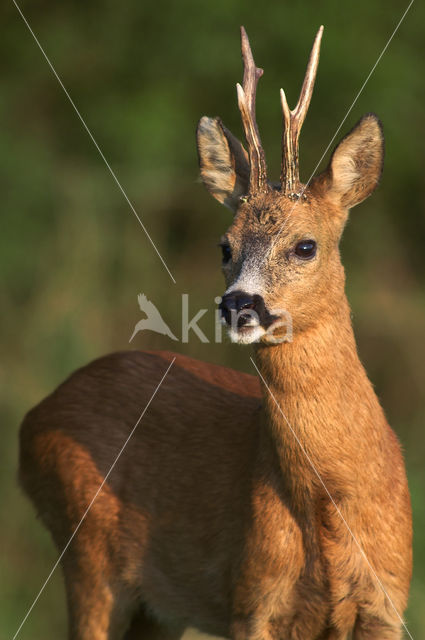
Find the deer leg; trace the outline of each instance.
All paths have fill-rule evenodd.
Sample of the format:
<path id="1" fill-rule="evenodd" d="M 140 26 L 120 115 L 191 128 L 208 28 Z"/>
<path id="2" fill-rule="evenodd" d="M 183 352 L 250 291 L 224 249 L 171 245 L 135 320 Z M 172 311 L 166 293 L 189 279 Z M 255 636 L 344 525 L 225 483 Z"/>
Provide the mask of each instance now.
<path id="1" fill-rule="evenodd" d="M 65 582 L 68 608 L 68 640 L 122 640 L 124 634 L 130 623 L 134 604 L 117 594 L 98 572 L 90 572 L 90 567 L 86 567 L 84 571 L 76 569 L 70 560 L 64 567 Z"/>
<path id="2" fill-rule="evenodd" d="M 318 640 L 352 640 L 353 629 L 357 618 L 358 604 L 347 598 L 341 600 L 335 605 L 334 605 L 329 625 L 322 634 Z"/>
<path id="3" fill-rule="evenodd" d="M 399 622 L 386 621 L 370 614 L 360 613 L 357 618 L 353 634 L 353 640 L 370 640 L 378 638 L 381 640 L 400 640 L 402 637 L 402 633 Z"/>

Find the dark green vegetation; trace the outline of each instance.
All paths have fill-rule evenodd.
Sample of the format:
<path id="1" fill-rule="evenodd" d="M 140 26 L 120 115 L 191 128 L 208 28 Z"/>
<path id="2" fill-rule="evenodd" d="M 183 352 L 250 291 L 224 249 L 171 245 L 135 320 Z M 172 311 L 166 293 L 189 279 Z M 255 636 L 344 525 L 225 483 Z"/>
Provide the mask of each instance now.
<path id="1" fill-rule="evenodd" d="M 262 6 L 250 0 L 123 2 L 37 2 L 25 2 L 21 7 L 178 282 L 173 284 L 41 55 L 11 1 L 2 10 L 0 111 L 1 115 L 0 158 L 2 225 L 0 254 L 2 330 L 0 495 L 1 507 L 0 636 L 11 638 L 57 557 L 54 548 L 16 484 L 18 426 L 24 413 L 78 366 L 106 352 L 126 348 L 135 323 L 142 317 L 135 298 L 141 290 L 155 303 L 174 332 L 180 334 L 182 292 L 190 293 L 190 309 L 209 308 L 209 314 L 199 324 L 212 339 L 214 298 L 223 292 L 217 243 L 232 215 L 210 198 L 198 181 L 194 131 L 200 115 L 219 115 L 238 136 L 242 135 L 234 84 L 242 78 L 238 27 L 245 23 L 258 65 L 266 69 L 258 92 L 258 118 L 271 176 L 279 176 L 281 120 L 278 88 L 284 87 L 291 107 L 296 102 L 313 36 L 321 22 L 325 27 L 317 84 L 300 143 L 301 177 L 307 180 L 406 7 L 408 2 L 272 2 Z M 373 197 L 353 211 L 341 246 L 360 354 L 405 451 L 413 503 L 415 530 L 415 567 L 407 624 L 415 639 L 425 634 L 425 452 L 424 427 L 425 226 L 423 181 L 424 99 L 422 43 L 423 5 L 414 4 L 340 132 L 338 139 L 366 112 L 375 111 L 384 123 L 387 155 L 382 184 Z M 131 348 L 169 348 L 251 372 L 249 348 L 201 343 L 193 334 L 187 346 L 148 332 L 137 335 Z M 19 636 L 33 640 L 64 637 L 64 597 L 59 570 L 47 587 Z"/>

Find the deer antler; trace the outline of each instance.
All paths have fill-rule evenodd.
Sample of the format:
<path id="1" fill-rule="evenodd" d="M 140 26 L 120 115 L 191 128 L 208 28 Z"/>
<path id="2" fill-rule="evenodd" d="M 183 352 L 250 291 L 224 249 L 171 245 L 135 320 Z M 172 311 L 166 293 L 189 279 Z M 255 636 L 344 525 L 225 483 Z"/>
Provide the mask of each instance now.
<path id="1" fill-rule="evenodd" d="M 294 110 L 290 110 L 283 89 L 280 90 L 281 102 L 284 121 L 284 126 L 282 142 L 282 157 L 281 186 L 282 192 L 290 197 L 296 197 L 300 187 L 299 176 L 298 151 L 298 141 L 302 125 L 308 110 L 311 99 L 318 65 L 321 40 L 323 32 L 323 26 L 321 26 L 318 31 L 313 44 L 304 80 L 297 105 Z"/>
<path id="2" fill-rule="evenodd" d="M 256 91 L 258 80 L 263 74 L 263 70 L 256 67 L 251 50 L 247 34 L 243 26 L 241 28 L 241 45 L 244 67 L 243 88 L 238 82 L 237 87 L 238 103 L 241 114 L 243 125 L 248 146 L 250 166 L 249 193 L 263 192 L 268 190 L 267 181 L 267 172 L 264 152 L 262 146 L 255 115 L 255 109 Z"/>

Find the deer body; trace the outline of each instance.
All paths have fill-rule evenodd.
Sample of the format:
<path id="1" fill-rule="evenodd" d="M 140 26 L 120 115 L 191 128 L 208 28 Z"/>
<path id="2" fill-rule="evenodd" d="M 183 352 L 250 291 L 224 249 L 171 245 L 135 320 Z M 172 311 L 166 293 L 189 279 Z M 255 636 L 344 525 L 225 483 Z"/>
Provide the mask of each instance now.
<path id="1" fill-rule="evenodd" d="M 253 343 L 261 380 L 179 355 L 154 400 L 63 557 L 71 640 L 109 640 L 145 638 L 179 638 L 186 625 L 237 640 L 392 640 L 401 638 L 402 614 L 406 605 L 411 571 L 411 521 L 409 497 L 400 445 L 388 424 L 357 355 L 337 243 L 350 209 L 375 189 L 382 166 L 382 131 L 375 116 L 366 116 L 336 148 L 327 171 L 305 188 L 298 180 L 297 141 L 314 80 L 321 31 L 315 42 L 299 104 L 292 113 L 281 98 L 291 153 L 284 159 L 281 189 L 268 183 L 264 159 L 254 118 L 255 90 L 259 75 L 243 31 L 244 87 L 237 90 L 250 154 L 217 119 L 202 118 L 197 132 L 202 179 L 213 195 L 236 213 L 223 241 L 223 271 L 228 286 L 220 307 L 233 341 Z M 21 432 L 20 478 L 60 551 L 64 548 L 172 358 L 172 353 L 129 352 L 107 356 L 78 371 L 25 417 Z M 293 325 L 293 340 L 281 338 L 281 309 L 289 310 Z"/>
<path id="2" fill-rule="evenodd" d="M 230 605 L 228 598 L 231 563 L 241 555 L 250 477 L 257 433 L 260 393 L 257 379 L 178 355 L 157 403 L 153 403 L 119 461 L 119 467 L 95 502 L 64 560 L 65 578 L 70 604 L 70 622 L 82 626 L 71 638 L 107 638 L 111 619 L 124 629 L 138 605 L 139 593 L 146 593 L 141 602 L 161 619 L 178 625 L 197 624 L 206 630 L 224 634 L 229 625 Z M 164 372 L 173 354 L 126 352 L 105 357 L 77 372 L 54 393 L 28 414 L 22 429 L 21 452 L 21 482 L 36 504 L 59 549 L 63 549 Z M 95 611 L 99 606 L 103 614 L 110 607 L 103 631 Z M 80 606 L 92 620 L 93 628 L 79 611 Z M 183 413 L 178 410 L 184 398 L 190 398 Z M 55 517 L 65 503 L 67 507 L 61 518 Z M 200 413 L 210 417 L 208 421 L 200 420 Z M 109 597 L 99 595 L 102 586 Z M 82 389 L 87 390 L 82 398 L 78 391 Z"/>

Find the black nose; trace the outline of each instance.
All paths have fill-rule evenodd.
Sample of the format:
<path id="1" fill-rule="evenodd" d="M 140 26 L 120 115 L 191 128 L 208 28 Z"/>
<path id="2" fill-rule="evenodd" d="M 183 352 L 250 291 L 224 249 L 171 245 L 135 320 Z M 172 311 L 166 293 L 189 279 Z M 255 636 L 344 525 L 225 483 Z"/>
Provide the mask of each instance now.
<path id="1" fill-rule="evenodd" d="M 242 291 L 235 291 L 223 296 L 222 300 L 219 306 L 221 313 L 227 324 L 232 324 L 232 315 L 237 321 L 237 328 L 241 327 L 247 323 L 250 319 L 254 318 L 261 324 L 263 319 L 264 311 L 264 302 L 261 296 L 248 294 Z M 247 310 L 247 314 L 243 314 L 243 310 Z"/>

